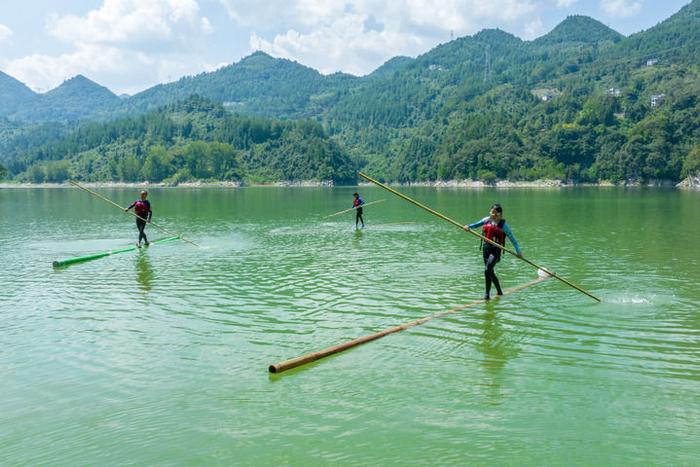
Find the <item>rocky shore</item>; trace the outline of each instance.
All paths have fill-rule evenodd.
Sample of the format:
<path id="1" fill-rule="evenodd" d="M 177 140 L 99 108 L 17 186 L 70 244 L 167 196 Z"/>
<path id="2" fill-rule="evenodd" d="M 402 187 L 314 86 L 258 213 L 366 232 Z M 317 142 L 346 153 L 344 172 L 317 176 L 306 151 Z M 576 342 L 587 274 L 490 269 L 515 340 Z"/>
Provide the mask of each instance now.
<path id="1" fill-rule="evenodd" d="M 488 183 L 477 180 L 453 180 L 424 182 L 390 183 L 396 186 L 405 186 L 447 188 L 536 188 L 542 189 L 578 187 L 588 186 L 595 187 L 675 187 L 685 189 L 700 189 L 700 175 L 694 177 L 690 177 L 679 183 L 667 180 L 655 180 L 643 183 L 638 181 L 629 180 L 623 183 L 615 183 L 607 181 L 602 181 L 595 183 L 579 183 L 550 179 L 530 181 L 520 181 L 500 180 L 493 183 Z M 135 188 L 174 187 L 197 188 L 215 187 L 224 188 L 237 188 L 249 186 L 262 187 L 334 187 L 334 181 L 323 181 L 307 180 L 305 181 L 282 181 L 267 183 L 251 183 L 227 181 L 204 181 L 182 182 L 177 184 L 142 182 L 81 182 L 84 186 L 94 188 Z M 29 183 L 0 182 L 0 188 L 66 188 L 73 187 L 68 183 L 43 183 L 39 184 Z M 370 182 L 360 182 L 359 186 L 371 186 Z"/>
<path id="2" fill-rule="evenodd" d="M 682 189 L 700 190 L 700 173 L 695 176 L 691 176 L 687 178 L 675 186 Z"/>

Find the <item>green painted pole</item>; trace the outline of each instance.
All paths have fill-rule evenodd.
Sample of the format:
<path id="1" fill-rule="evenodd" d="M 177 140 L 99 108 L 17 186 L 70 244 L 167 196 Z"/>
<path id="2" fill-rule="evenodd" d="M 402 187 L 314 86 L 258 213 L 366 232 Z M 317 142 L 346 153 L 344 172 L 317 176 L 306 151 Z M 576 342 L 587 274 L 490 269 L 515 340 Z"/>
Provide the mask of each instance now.
<path id="1" fill-rule="evenodd" d="M 493 245 L 551 276 L 563 283 L 573 288 L 599 302 L 601 301 L 600 299 L 578 286 L 560 276 L 533 262 L 519 255 L 513 251 L 481 235 L 473 230 L 468 228 L 454 220 L 401 193 L 370 177 L 359 171 L 360 176 L 372 183 L 383 188 L 388 191 L 446 221 L 475 236 L 488 243 Z"/>
<path id="2" fill-rule="evenodd" d="M 52 263 L 54 268 L 62 267 L 74 264 L 93 260 L 121 253 L 137 250 L 139 247 L 134 246 L 105 252 L 98 253 L 56 261 Z M 179 237 L 175 236 L 152 241 L 150 244 L 154 244 L 163 243 L 179 239 Z"/>

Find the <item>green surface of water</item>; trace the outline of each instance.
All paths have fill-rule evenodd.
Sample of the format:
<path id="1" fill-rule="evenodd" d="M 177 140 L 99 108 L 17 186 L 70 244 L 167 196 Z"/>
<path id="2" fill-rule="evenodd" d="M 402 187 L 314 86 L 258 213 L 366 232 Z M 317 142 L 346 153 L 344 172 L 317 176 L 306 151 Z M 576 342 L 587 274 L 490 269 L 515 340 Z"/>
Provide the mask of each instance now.
<path id="1" fill-rule="evenodd" d="M 333 188 L 153 189 L 150 196 L 156 222 L 189 236 L 205 248 L 172 242 L 54 270 L 51 261 L 129 246 L 137 240 L 133 218 L 77 189 L 2 189 L 0 195 L 0 462 L 4 465 L 229 465 L 290 464 L 335 465 L 504 465 L 697 464 L 700 454 L 700 193 L 640 189 L 486 190 L 407 188 L 401 190 L 465 224 L 483 217 L 491 203 L 498 200 L 526 256 L 603 298 L 600 304 L 552 279 L 492 303 L 465 310 L 280 375 L 269 375 L 267 365 L 473 301 L 483 295 L 483 269 L 477 239 L 378 188 L 360 188 L 366 202 L 386 198 L 386 202 L 365 208 L 366 230 L 355 231 L 352 213 L 328 219 L 323 216 L 351 206 L 353 187 Z M 536 279 L 536 270 L 508 256 L 496 268 L 504 288 Z M 136 198 L 138 189 L 100 189 L 123 206 Z M 149 228 L 150 239 L 166 237 Z"/>

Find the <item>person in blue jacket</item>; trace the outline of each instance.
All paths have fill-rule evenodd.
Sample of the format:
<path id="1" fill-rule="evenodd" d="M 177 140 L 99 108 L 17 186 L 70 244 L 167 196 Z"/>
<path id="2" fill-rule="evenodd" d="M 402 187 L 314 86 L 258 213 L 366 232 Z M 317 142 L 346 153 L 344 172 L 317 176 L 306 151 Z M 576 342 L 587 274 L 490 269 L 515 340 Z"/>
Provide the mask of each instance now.
<path id="1" fill-rule="evenodd" d="M 523 257 L 517 241 L 511 231 L 503 216 L 503 210 L 501 204 L 493 204 L 489 211 L 489 216 L 482 219 L 465 227 L 466 230 L 482 227 L 482 235 L 492 241 L 504 247 L 506 235 L 509 238 L 515 249 L 518 256 Z M 482 250 L 485 267 L 484 273 L 485 277 L 485 292 L 484 299 L 489 301 L 492 284 L 496 287 L 497 295 L 503 295 L 500 283 L 495 273 L 494 267 L 500 260 L 502 249 L 488 242 L 482 242 Z"/>
<path id="2" fill-rule="evenodd" d="M 363 216 L 362 218 L 363 210 L 362 205 L 366 204 L 357 192 L 353 193 L 354 198 L 352 207 L 356 209 L 356 230 L 358 226 L 358 222 L 361 222 L 362 229 L 365 226 Z"/>

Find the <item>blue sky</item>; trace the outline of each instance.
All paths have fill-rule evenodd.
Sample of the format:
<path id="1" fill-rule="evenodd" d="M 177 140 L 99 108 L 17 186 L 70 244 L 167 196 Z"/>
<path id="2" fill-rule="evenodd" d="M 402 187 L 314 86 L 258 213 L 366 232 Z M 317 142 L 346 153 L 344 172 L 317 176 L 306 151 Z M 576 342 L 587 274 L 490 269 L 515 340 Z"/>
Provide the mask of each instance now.
<path id="1" fill-rule="evenodd" d="M 484 28 L 498 27 L 528 40 L 546 33 L 570 14 L 588 15 L 627 35 L 650 27 L 665 19 L 687 4 L 688 0 L 25 0 L 0 2 L 0 69 L 39 91 L 48 91 L 76 74 L 82 74 L 116 92 L 133 94 L 156 84 L 207 71 L 235 62 L 259 49 L 274 56 L 292 59 L 325 73 L 342 71 L 358 75 L 367 74 L 395 55 L 416 56 L 449 39 L 452 31 L 456 37 L 473 34 Z"/>

